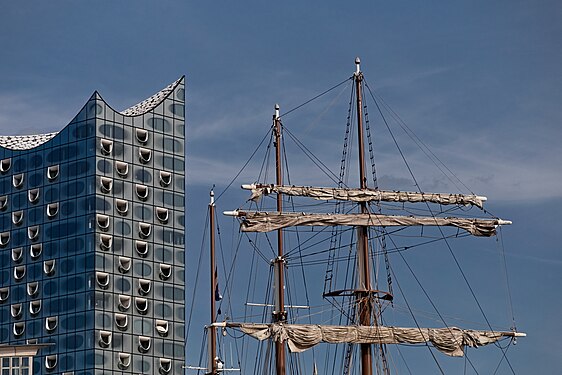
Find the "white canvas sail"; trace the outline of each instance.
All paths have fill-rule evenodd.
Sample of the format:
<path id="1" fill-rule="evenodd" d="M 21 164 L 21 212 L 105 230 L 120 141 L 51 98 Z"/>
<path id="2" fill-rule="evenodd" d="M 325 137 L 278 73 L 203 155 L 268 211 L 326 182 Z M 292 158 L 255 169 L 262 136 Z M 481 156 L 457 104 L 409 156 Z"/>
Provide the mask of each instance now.
<path id="1" fill-rule="evenodd" d="M 260 340 L 272 339 L 279 342 L 286 341 L 290 350 L 294 352 L 302 352 L 322 342 L 334 344 L 344 343 L 361 344 L 418 344 L 429 343 L 437 349 L 447 355 L 457 357 L 464 355 L 464 347 L 478 347 L 494 343 L 506 337 L 524 337 L 525 333 L 496 331 L 472 330 L 461 329 L 456 327 L 440 328 L 408 328 L 377 326 L 351 326 L 283 324 L 275 323 L 271 324 L 247 323 L 218 323 L 217 325 L 237 328 L 246 334 Z"/>
<path id="2" fill-rule="evenodd" d="M 338 225 L 353 226 L 381 226 L 385 227 L 394 226 L 453 226 L 464 230 L 475 236 L 482 236 L 487 237 L 495 235 L 497 226 L 511 224 L 511 222 L 499 219 L 489 219 L 433 217 L 404 216 L 375 214 L 326 214 L 290 213 L 248 211 L 232 211 L 224 214 L 242 217 L 241 227 L 244 232 L 268 232 L 292 226 L 334 226 Z"/>
<path id="3" fill-rule="evenodd" d="M 341 200 L 357 202 L 378 202 L 382 201 L 393 202 L 408 202 L 412 203 L 425 202 L 435 203 L 445 205 L 472 205 L 482 208 L 486 197 L 474 195 L 411 192 L 401 191 L 393 191 L 370 189 L 335 188 L 325 187 L 299 186 L 263 185 L 254 184 L 250 185 L 241 185 L 245 189 L 251 190 L 252 194 L 250 199 L 257 200 L 262 196 L 272 193 L 279 193 L 294 196 L 298 196 L 309 197 L 320 200 Z"/>

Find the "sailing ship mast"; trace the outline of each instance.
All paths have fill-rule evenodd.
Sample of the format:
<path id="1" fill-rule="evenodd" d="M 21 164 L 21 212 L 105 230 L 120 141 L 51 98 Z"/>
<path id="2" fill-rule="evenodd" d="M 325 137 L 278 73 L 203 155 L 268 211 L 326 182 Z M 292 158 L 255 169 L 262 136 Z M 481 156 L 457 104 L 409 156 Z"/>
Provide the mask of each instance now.
<path id="1" fill-rule="evenodd" d="M 360 325 L 367 326 L 378 326 L 378 320 L 377 313 L 372 314 L 373 309 L 371 289 L 370 252 L 369 247 L 368 226 L 358 226 L 357 259 L 358 259 L 359 281 L 358 289 L 356 292 L 356 297 L 359 314 Z M 367 189 L 367 179 L 365 173 L 365 168 L 363 126 L 363 110 L 361 84 L 363 79 L 362 73 L 360 70 L 360 60 L 358 56 L 355 61 L 356 67 L 356 71 L 354 75 L 354 79 L 356 95 L 356 106 L 358 135 L 359 169 L 360 189 Z M 372 375 L 372 351 L 371 344 L 364 343 L 360 345 L 361 357 L 361 375 Z M 381 343 L 380 352 L 384 374 L 388 373 L 382 345 Z M 368 214 L 369 210 L 367 206 L 367 202 L 359 202 L 361 214 Z"/>
<path id="2" fill-rule="evenodd" d="M 284 269 L 283 246 L 283 228 L 277 229 L 277 256 L 274 261 L 275 271 L 275 286 L 276 300 L 275 309 L 273 312 L 273 323 L 285 323 L 287 320 L 287 314 L 284 303 Z M 275 139 L 274 143 L 276 151 L 276 185 L 283 185 L 282 176 L 281 140 L 281 125 L 279 113 L 280 106 L 276 104 L 273 119 L 273 130 Z M 275 341 L 276 365 L 276 371 L 277 375 L 285 375 L 286 371 L 285 348 L 285 342 L 281 341 Z M 282 194 L 278 192 L 276 203 L 277 212 L 282 213 Z"/>
<path id="3" fill-rule="evenodd" d="M 286 375 L 286 345 L 292 353 L 302 352 L 322 342 L 333 344 L 360 344 L 360 375 L 372 375 L 374 368 L 386 375 L 390 372 L 385 356 L 385 344 L 430 344 L 444 354 L 455 357 L 464 356 L 464 347 L 478 347 L 494 343 L 505 338 L 525 337 L 524 333 L 513 331 L 508 332 L 491 330 L 487 331 L 464 329 L 448 326 L 441 328 L 407 328 L 384 326 L 380 320 L 379 304 L 373 302 L 375 298 L 392 299 L 391 294 L 372 289 L 369 238 L 369 227 L 452 226 L 465 231 L 474 236 L 487 237 L 495 235 L 497 226 L 512 223 L 498 218 L 483 219 L 462 217 L 385 215 L 381 213 L 370 213 L 369 202 L 387 202 L 434 203 L 442 205 L 471 205 L 481 208 L 486 197 L 474 195 L 389 191 L 368 188 L 365 170 L 362 88 L 363 75 L 360 69 L 360 59 L 355 58 L 356 70 L 353 77 L 355 88 L 358 135 L 359 188 L 327 188 L 304 186 L 284 186 L 282 176 L 281 139 L 281 125 L 278 104 L 273 117 L 273 128 L 276 153 L 276 185 L 257 184 L 241 186 L 252 191 L 252 200 L 273 192 L 277 195 L 277 212 L 241 211 L 225 211 L 224 214 L 241 218 L 241 231 L 246 232 L 277 232 L 277 256 L 273 262 L 275 272 L 274 281 L 275 306 L 271 323 L 258 323 L 216 322 L 212 311 L 212 328 L 221 327 L 235 328 L 259 340 L 272 339 L 275 343 L 276 375 Z M 354 326 L 344 326 L 288 323 L 285 302 L 283 238 L 283 228 L 298 226 L 332 226 L 336 225 L 355 226 L 357 231 L 357 268 L 358 274 L 357 287 L 353 291 L 358 319 Z M 332 214 L 283 212 L 282 198 L 284 194 L 291 196 L 300 196 L 324 200 L 342 200 L 356 202 L 359 207 L 359 213 Z M 346 291 L 333 291 L 323 296 L 337 296 Z M 373 366 L 373 347 L 380 360 Z M 212 268 L 212 281 L 215 286 L 214 272 Z M 216 374 L 216 367 L 212 367 L 212 375 Z M 211 330 L 213 341 L 217 334 Z"/>
<path id="4" fill-rule="evenodd" d="M 210 195 L 209 212 L 210 240 L 210 277 L 211 285 L 210 312 L 210 321 L 211 323 L 209 327 L 209 355 L 208 374 L 213 375 L 218 375 L 218 360 L 216 350 L 216 332 L 217 328 L 214 324 L 216 320 L 215 289 L 217 285 L 216 274 L 215 251 L 215 212 L 214 193 L 211 189 Z"/>

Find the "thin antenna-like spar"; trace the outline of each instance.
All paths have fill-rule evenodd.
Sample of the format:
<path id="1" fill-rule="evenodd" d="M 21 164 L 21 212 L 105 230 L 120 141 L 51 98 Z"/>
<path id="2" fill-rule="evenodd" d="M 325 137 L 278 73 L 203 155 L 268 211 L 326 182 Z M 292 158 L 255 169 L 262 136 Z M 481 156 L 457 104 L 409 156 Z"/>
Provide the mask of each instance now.
<path id="1" fill-rule="evenodd" d="M 371 323 L 378 327 L 377 315 L 372 313 L 373 307 L 371 299 L 371 277 L 369 260 L 370 256 L 368 233 L 368 227 L 360 226 L 358 229 L 358 246 L 357 251 L 358 267 L 359 275 L 358 282 L 359 284 L 356 293 L 360 325 L 367 326 L 371 326 Z M 360 185 L 361 189 L 367 189 L 367 180 L 365 172 L 365 158 L 363 128 L 363 114 L 362 91 L 361 83 L 363 79 L 363 75 L 360 69 L 360 60 L 358 56 L 355 61 L 356 69 L 354 76 L 356 95 L 356 108 L 357 114 L 359 166 L 359 171 Z M 370 344 L 360 344 L 361 360 L 361 375 L 372 375 L 372 349 Z M 367 202 L 360 202 L 361 213 L 368 214 Z M 384 372 L 387 373 L 385 364 L 383 359 Z M 371 315 L 374 319 L 372 323 L 371 319 Z"/>
<path id="2" fill-rule="evenodd" d="M 216 314 L 215 297 L 214 295 L 217 284 L 216 280 L 215 247 L 215 214 L 214 191 L 211 189 L 210 196 L 209 210 L 210 224 L 210 279 L 211 283 L 210 308 L 210 313 L 211 323 L 209 327 L 209 361 L 208 374 L 214 375 L 218 374 L 218 367 L 216 351 L 216 328 L 214 324 L 216 321 Z"/>
<path id="3" fill-rule="evenodd" d="M 284 303 L 284 266 L 285 262 L 283 256 L 283 233 L 282 229 L 277 229 L 277 244 L 278 252 L 277 257 L 274 261 L 275 265 L 275 291 L 276 299 L 275 310 L 273 313 L 273 322 L 285 322 L 287 319 L 287 314 Z M 273 116 L 273 130 L 275 139 L 274 144 L 276 151 L 276 181 L 277 185 L 282 185 L 282 169 L 281 146 L 281 124 L 279 112 L 280 108 L 277 103 L 275 106 L 275 112 Z M 284 341 L 275 341 L 276 361 L 276 371 L 277 375 L 285 375 L 286 371 L 285 349 L 285 345 Z M 282 213 L 282 193 L 277 193 L 277 211 Z"/>

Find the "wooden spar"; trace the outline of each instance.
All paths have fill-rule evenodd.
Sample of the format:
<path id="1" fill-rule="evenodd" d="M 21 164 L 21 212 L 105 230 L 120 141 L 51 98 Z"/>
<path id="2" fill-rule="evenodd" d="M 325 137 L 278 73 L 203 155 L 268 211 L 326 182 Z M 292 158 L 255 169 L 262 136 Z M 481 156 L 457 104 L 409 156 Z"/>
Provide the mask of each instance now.
<path id="1" fill-rule="evenodd" d="M 209 374 L 214 375 L 218 374 L 216 349 L 216 325 L 215 327 L 216 319 L 215 293 L 215 289 L 217 286 L 215 256 L 215 222 L 214 224 L 215 214 L 214 193 L 211 189 L 210 196 L 209 210 L 210 224 L 210 270 L 211 292 L 210 314 L 211 322 L 209 329 L 209 363 L 208 368 Z"/>
<path id="2" fill-rule="evenodd" d="M 366 291 L 357 292 L 357 305 L 358 305 L 360 325 L 370 326 L 372 322 L 374 326 L 378 326 L 377 314 L 372 313 L 373 308 L 370 291 L 371 291 L 370 268 L 370 260 L 368 236 L 368 227 L 361 225 L 358 229 L 358 256 L 357 254 L 359 275 L 358 282 L 358 289 Z M 356 67 L 356 71 L 354 77 L 356 96 L 356 109 L 357 115 L 359 166 L 360 189 L 367 189 L 367 182 L 365 170 L 365 158 L 363 128 L 363 109 L 361 84 L 363 79 L 363 75 L 360 69 L 360 60 L 358 56 L 355 61 Z M 361 360 L 361 375 L 372 375 L 372 352 L 371 344 L 360 344 Z M 367 214 L 368 210 L 366 202 L 360 202 L 361 213 Z M 387 373 L 386 363 L 383 356 L 383 372 Z M 381 344 L 381 355 L 383 355 Z M 372 314 L 373 316 L 373 323 L 371 319 Z"/>
<path id="3" fill-rule="evenodd" d="M 278 253 L 275 261 L 276 277 L 275 281 L 276 303 L 275 310 L 273 313 L 273 322 L 285 322 L 287 318 L 287 313 L 284 304 L 284 269 L 283 246 L 283 229 L 277 229 L 277 245 Z M 276 184 L 283 184 L 282 177 L 281 139 L 281 125 L 279 113 L 280 106 L 276 103 L 275 112 L 273 116 L 273 130 L 275 139 L 274 143 L 276 152 Z M 277 375 L 286 375 L 285 342 L 275 342 L 276 362 L 276 371 Z M 282 213 L 282 194 L 277 193 L 277 211 Z"/>

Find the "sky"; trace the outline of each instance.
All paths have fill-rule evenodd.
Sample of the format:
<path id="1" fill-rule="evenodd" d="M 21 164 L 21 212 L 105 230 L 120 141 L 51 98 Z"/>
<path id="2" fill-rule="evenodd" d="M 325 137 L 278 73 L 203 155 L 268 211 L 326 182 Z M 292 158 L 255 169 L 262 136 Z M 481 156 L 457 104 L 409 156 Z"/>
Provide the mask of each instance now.
<path id="1" fill-rule="evenodd" d="M 560 340 L 553 335 L 562 332 L 559 316 L 562 309 L 562 262 L 559 212 L 562 208 L 562 109 L 562 4 L 557 1 L 463 1 L 435 2 L 341 1 L 268 3 L 263 1 L 217 2 L 123 0 L 118 2 L 98 1 L 4 2 L 0 7 L 0 135 L 47 133 L 60 130 L 69 122 L 96 89 L 113 108 L 126 109 L 186 74 L 188 255 L 198 256 L 209 188 L 215 184 L 218 192 L 226 187 L 268 129 L 275 102 L 286 111 L 351 76 L 355 56 L 360 56 L 368 82 L 447 166 L 474 191 L 489 197 L 490 211 L 512 220 L 515 224 L 502 230 L 518 327 L 529 334 L 511 351 L 510 359 L 517 373 L 557 373 L 562 365 Z M 307 138 L 321 131 L 335 140 L 323 146 L 338 149 L 341 136 L 330 125 L 346 120 L 318 116 L 299 125 L 297 116 L 286 116 L 285 122 Z M 418 149 L 405 147 L 418 174 L 426 176 L 419 183 L 428 190 L 449 187 L 436 173 L 429 171 Z M 404 179 L 393 157 L 383 154 L 380 159 L 381 183 L 391 185 Z M 479 264 L 467 260 L 468 274 L 478 275 Z M 297 168 L 295 178 L 306 176 L 307 170 Z M 240 204 L 225 197 L 225 206 Z"/>

